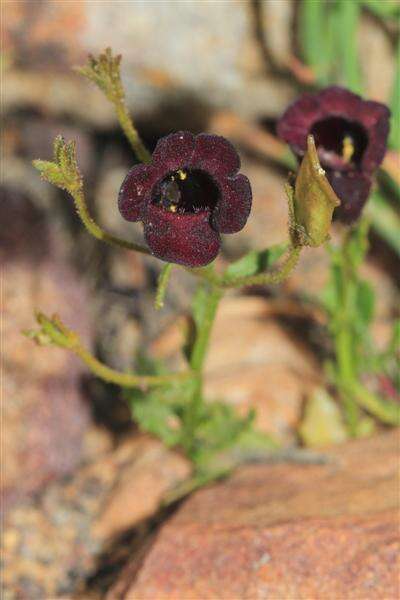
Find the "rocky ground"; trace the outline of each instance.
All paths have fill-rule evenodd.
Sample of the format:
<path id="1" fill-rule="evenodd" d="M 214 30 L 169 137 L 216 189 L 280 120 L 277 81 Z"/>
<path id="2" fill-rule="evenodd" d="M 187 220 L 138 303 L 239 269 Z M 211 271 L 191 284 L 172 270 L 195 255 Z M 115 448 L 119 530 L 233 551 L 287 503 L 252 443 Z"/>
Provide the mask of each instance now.
<path id="1" fill-rule="evenodd" d="M 297 92 L 296 79 L 306 84 L 311 74 L 295 63 L 289 34 L 294 16 L 293 2 L 239 2 L 234 12 L 224 3 L 214 3 L 212 11 L 200 2 L 170 3 L 135 2 L 134 11 L 127 3 L 31 0 L 6 3 L 4 124 L 1 223 L 5 225 L 0 247 L 3 288 L 4 375 L 2 421 L 3 596 L 6 600 L 81 599 L 294 598 L 331 599 L 397 598 L 399 591 L 395 565 L 398 523 L 398 433 L 382 431 L 369 439 L 348 443 L 284 462 L 246 465 L 226 480 L 199 491 L 182 501 L 166 505 L 165 499 L 192 474 L 188 460 L 135 429 L 119 389 L 96 382 L 79 363 L 61 349 L 36 347 L 20 332 L 34 326 L 33 311 L 56 312 L 76 330 L 101 359 L 117 369 L 129 369 L 139 347 L 178 367 L 181 329 L 193 289 L 193 280 L 177 270 L 163 310 L 155 315 L 152 302 L 159 266 L 155 260 L 101 247 L 82 232 L 68 198 L 40 181 L 30 163 L 33 158 L 50 158 L 55 134 L 77 140 L 79 163 L 84 174 L 91 209 L 106 229 L 125 237 L 140 236 L 140 230 L 121 220 L 114 199 L 131 160 L 130 150 L 117 129 L 112 111 L 99 92 L 70 71 L 71 65 L 84 62 L 87 52 L 98 52 L 108 45 L 124 55 L 123 72 L 129 103 L 150 146 L 171 129 L 212 130 L 232 137 L 241 153 L 244 171 L 253 183 L 254 211 L 246 229 L 226 242 L 221 262 L 240 256 L 247 249 L 282 242 L 286 239 L 287 211 L 283 189 L 286 173 L 276 163 L 268 136 L 274 120 Z M 291 280 L 278 289 L 254 289 L 228 295 L 218 315 L 207 365 L 206 391 L 209 398 L 223 398 L 244 413 L 251 407 L 257 408 L 257 427 L 278 437 L 286 448 L 295 446 L 305 399 L 324 382 L 323 362 L 330 352 L 323 314 L 309 296 L 320 293 L 327 279 L 327 255 L 321 250 L 307 250 Z M 386 341 L 397 303 L 393 254 L 385 247 L 378 257 L 372 251 L 364 271 L 378 293 L 378 310 L 374 330 L 376 345 Z M 368 53 L 368 88 L 374 99 L 387 98 L 393 61 L 388 37 L 371 17 L 365 16 L 360 41 L 373 39 L 373 51 Z"/>

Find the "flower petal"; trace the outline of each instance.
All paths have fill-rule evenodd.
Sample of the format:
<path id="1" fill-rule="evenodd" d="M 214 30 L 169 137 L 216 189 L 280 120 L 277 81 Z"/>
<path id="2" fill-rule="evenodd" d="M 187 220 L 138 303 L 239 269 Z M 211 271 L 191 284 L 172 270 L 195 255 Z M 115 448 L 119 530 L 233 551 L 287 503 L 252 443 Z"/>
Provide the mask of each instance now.
<path id="1" fill-rule="evenodd" d="M 250 213 L 252 201 L 252 193 L 250 183 L 247 177 L 242 173 L 233 178 L 227 178 L 220 182 L 221 193 L 221 197 L 212 215 L 212 224 L 215 229 L 222 233 L 234 233 L 240 231 L 246 223 Z"/>
<path id="2" fill-rule="evenodd" d="M 307 146 L 307 137 L 314 123 L 323 118 L 323 113 L 317 95 L 306 93 L 288 107 L 278 122 L 277 127 L 277 132 L 279 137 L 288 143 L 296 154 L 301 156 L 305 153 Z"/>
<path id="3" fill-rule="evenodd" d="M 390 110 L 382 103 L 372 101 L 362 102 L 361 110 L 359 114 L 359 120 L 367 131 L 369 140 L 367 148 L 362 159 L 362 169 L 371 173 L 380 165 L 383 160 L 387 147 L 387 139 L 389 134 Z"/>
<path id="4" fill-rule="evenodd" d="M 216 177 L 222 177 L 236 174 L 240 167 L 240 159 L 238 154 L 234 147 L 228 140 L 221 136 L 205 134 L 198 134 L 195 139 L 195 145 L 191 163 L 191 167 L 209 172 Z"/>
<path id="5" fill-rule="evenodd" d="M 189 132 L 181 131 L 169 135 L 160 139 L 157 144 L 152 156 L 152 163 L 158 170 L 162 169 L 165 174 L 172 171 L 188 166 L 192 157 L 195 141 L 194 135 Z"/>
<path id="6" fill-rule="evenodd" d="M 119 191 L 118 202 L 118 206 L 121 214 L 127 221 L 139 221 L 142 208 L 145 202 L 146 196 L 150 191 L 153 183 L 157 174 L 152 166 L 139 164 L 131 168 L 124 180 Z"/>
<path id="7" fill-rule="evenodd" d="M 358 121 L 358 117 L 364 101 L 361 97 L 345 88 L 338 86 L 331 86 L 324 89 L 316 96 L 318 99 L 324 115 L 335 116 L 340 116 L 349 120 Z"/>
<path id="8" fill-rule="evenodd" d="M 342 203 L 334 212 L 334 217 L 343 222 L 349 224 L 357 220 L 368 198 L 372 183 L 371 178 L 363 173 L 356 171 L 341 172 L 335 171 L 331 172 L 327 171 L 326 174 L 329 181 L 336 194 Z"/>
<path id="9" fill-rule="evenodd" d="M 344 88 L 333 86 L 324 90 L 318 94 L 322 107 L 325 113 L 330 115 L 335 114 L 360 124 L 365 130 L 368 137 L 368 144 L 362 159 L 362 166 L 363 170 L 372 173 L 381 163 L 385 154 L 389 129 L 390 110 L 384 104 L 377 102 L 364 100 L 359 96 Z"/>
<path id="10" fill-rule="evenodd" d="M 149 204 L 144 220 L 144 228 L 145 238 L 154 256 L 166 261 L 175 263 L 190 267 L 199 267 L 210 263 L 218 254 L 220 247 L 220 235 L 212 229 L 209 223 L 209 212 L 179 214 L 168 211 L 158 206 Z"/>

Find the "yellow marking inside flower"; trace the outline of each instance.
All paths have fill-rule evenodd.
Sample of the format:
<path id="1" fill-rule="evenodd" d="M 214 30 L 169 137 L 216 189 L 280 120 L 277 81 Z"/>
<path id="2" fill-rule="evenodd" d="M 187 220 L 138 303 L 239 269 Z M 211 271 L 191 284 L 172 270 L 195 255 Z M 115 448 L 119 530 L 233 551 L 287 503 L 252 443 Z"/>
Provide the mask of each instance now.
<path id="1" fill-rule="evenodd" d="M 177 205 L 172 204 L 170 205 L 168 210 L 173 213 L 176 213 L 177 209 Z"/>
<path id="2" fill-rule="evenodd" d="M 179 177 L 179 179 L 183 181 L 184 180 L 187 178 L 187 173 L 183 170 L 181 169 L 177 171 L 177 173 Z"/>
<path id="3" fill-rule="evenodd" d="M 355 150 L 354 143 L 352 137 L 348 135 L 346 135 L 343 140 L 342 145 L 342 156 L 345 162 L 348 163 L 350 162 L 354 154 Z"/>

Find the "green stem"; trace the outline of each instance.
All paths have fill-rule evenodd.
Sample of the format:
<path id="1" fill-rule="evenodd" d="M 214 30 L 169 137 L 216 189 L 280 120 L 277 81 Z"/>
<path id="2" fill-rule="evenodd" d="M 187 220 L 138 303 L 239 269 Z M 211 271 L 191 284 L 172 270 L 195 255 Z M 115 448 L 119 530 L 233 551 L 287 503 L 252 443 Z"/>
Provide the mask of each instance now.
<path id="1" fill-rule="evenodd" d="M 359 417 L 359 410 L 353 394 L 351 390 L 356 378 L 356 376 L 352 368 L 353 356 L 352 332 L 348 324 L 347 320 L 343 319 L 343 321 L 339 328 L 335 337 L 335 349 L 337 361 L 339 378 L 340 382 L 339 386 L 346 420 L 350 435 L 356 436 L 357 432 Z"/>
<path id="2" fill-rule="evenodd" d="M 223 293 L 219 286 L 211 286 L 206 302 L 206 303 L 201 330 L 197 333 L 197 337 L 193 347 L 190 359 L 190 366 L 194 372 L 201 372 L 202 370 L 208 346 L 209 340 L 217 309 Z"/>
<path id="3" fill-rule="evenodd" d="M 244 286 L 278 284 L 285 280 L 296 266 L 297 265 L 302 248 L 299 246 L 291 246 L 289 249 L 285 260 L 278 271 L 272 272 L 260 273 L 256 275 L 246 276 L 235 278 L 227 276 L 221 281 L 221 287 L 226 288 L 234 288 Z"/>
<path id="4" fill-rule="evenodd" d="M 125 387 L 137 387 L 144 388 L 161 385 L 187 379 L 195 379 L 196 375 L 190 370 L 181 373 L 161 375 L 139 375 L 120 372 L 105 365 L 96 358 L 83 346 L 79 337 L 74 331 L 69 329 L 56 314 L 50 318 L 42 313 L 37 313 L 36 319 L 40 327 L 40 330 L 33 330 L 25 332 L 28 337 L 34 340 L 41 345 L 53 344 L 59 347 L 69 350 L 79 357 L 89 368 L 93 374 L 107 382 L 116 384 Z"/>
<path id="5" fill-rule="evenodd" d="M 359 409 L 352 392 L 352 386 L 357 380 L 358 375 L 356 371 L 355 362 L 354 332 L 353 327 L 350 302 L 351 287 L 354 286 L 357 275 L 351 259 L 350 252 L 351 237 L 352 231 L 347 231 L 343 239 L 339 251 L 339 258 L 338 265 L 340 274 L 339 279 L 339 295 L 338 293 L 339 304 L 337 311 L 336 323 L 334 329 L 334 344 L 337 363 L 339 384 L 346 420 L 350 435 L 356 436 L 358 427 L 359 417 Z"/>
<path id="6" fill-rule="evenodd" d="M 202 386 L 203 382 L 203 368 L 212 329 L 220 299 L 221 299 L 223 292 L 219 286 L 211 285 L 205 301 L 204 311 L 201 323 L 201 327 L 196 331 L 196 337 L 190 357 L 190 366 L 192 371 L 197 377 L 193 381 L 193 389 L 190 401 L 187 406 L 183 418 L 183 426 L 184 434 L 182 443 L 189 455 L 194 454 L 196 441 L 195 433 L 199 420 L 201 407 L 203 400 Z"/>
<path id="7" fill-rule="evenodd" d="M 120 372 L 109 367 L 102 363 L 83 347 L 79 345 L 70 349 L 87 365 L 91 372 L 101 379 L 107 382 L 116 384 L 122 387 L 138 387 L 143 388 L 154 387 L 193 377 L 193 374 L 189 371 L 181 373 L 162 375 L 138 375 Z"/>
<path id="8" fill-rule="evenodd" d="M 96 238 L 104 242 L 114 246 L 120 247 L 149 255 L 150 253 L 149 249 L 143 246 L 121 239 L 106 232 L 93 220 L 89 213 L 85 199 L 83 190 L 81 187 L 76 191 L 71 190 L 70 192 L 74 200 L 77 213 L 88 232 Z"/>
<path id="9" fill-rule="evenodd" d="M 121 127 L 132 147 L 139 161 L 143 163 L 151 163 L 151 155 L 142 141 L 136 128 L 134 127 L 133 122 L 126 108 L 125 102 L 121 100 L 113 102 L 115 107 L 118 120 Z"/>

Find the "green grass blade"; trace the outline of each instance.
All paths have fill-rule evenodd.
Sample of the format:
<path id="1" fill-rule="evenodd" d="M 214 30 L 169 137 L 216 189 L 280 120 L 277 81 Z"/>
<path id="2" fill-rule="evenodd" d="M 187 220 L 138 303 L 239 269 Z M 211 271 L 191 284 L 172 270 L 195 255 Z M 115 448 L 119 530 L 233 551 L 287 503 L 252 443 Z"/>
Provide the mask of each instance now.
<path id="1" fill-rule="evenodd" d="M 379 192 L 373 192 L 366 206 L 366 213 L 369 218 L 374 229 L 391 247 L 400 257 L 400 218 L 398 214 Z"/>

